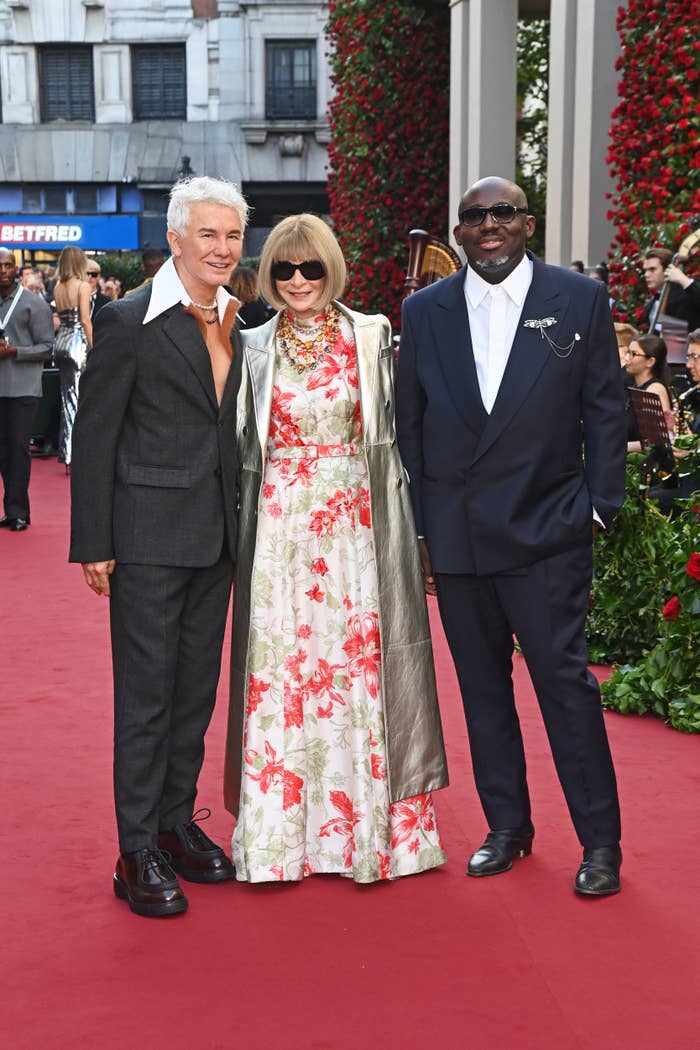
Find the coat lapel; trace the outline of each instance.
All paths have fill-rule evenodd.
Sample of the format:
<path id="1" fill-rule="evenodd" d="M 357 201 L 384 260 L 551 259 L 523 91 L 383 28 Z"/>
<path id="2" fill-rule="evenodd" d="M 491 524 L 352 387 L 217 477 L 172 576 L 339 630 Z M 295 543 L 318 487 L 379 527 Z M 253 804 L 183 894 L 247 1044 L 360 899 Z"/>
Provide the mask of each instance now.
<path id="1" fill-rule="evenodd" d="M 433 333 L 439 359 L 450 394 L 457 410 L 466 424 L 477 433 L 482 432 L 487 416 L 479 389 L 464 291 L 465 267 L 458 272 L 442 281 L 436 309 L 432 314 L 434 329 Z"/>
<path id="2" fill-rule="evenodd" d="M 275 369 L 275 339 L 279 313 L 269 321 L 248 333 L 242 333 L 242 343 L 249 374 L 253 397 L 256 424 L 261 453 L 264 461 L 271 412 L 273 385 Z"/>
<path id="3" fill-rule="evenodd" d="M 568 304 L 568 297 L 560 294 L 557 286 L 553 284 L 551 276 L 547 274 L 543 263 L 533 255 L 533 279 L 524 303 L 507 364 L 497 396 L 476 450 L 475 460 L 484 454 L 497 438 L 529 395 L 552 351 L 547 341 L 537 328 L 524 328 L 524 320 L 551 317 L 558 319 L 563 315 Z"/>
<path id="4" fill-rule="evenodd" d="M 356 349 L 360 403 L 364 441 L 368 444 L 372 444 L 376 436 L 376 423 L 375 414 L 372 410 L 378 362 L 378 337 L 381 330 L 374 317 L 358 313 L 337 302 L 335 304 L 350 321 L 352 326 Z M 390 335 L 387 330 L 387 340 Z"/>
<path id="5" fill-rule="evenodd" d="M 191 367 L 216 413 L 219 410 L 209 355 L 196 322 L 193 317 L 185 315 L 178 305 L 164 314 L 163 330 Z"/>

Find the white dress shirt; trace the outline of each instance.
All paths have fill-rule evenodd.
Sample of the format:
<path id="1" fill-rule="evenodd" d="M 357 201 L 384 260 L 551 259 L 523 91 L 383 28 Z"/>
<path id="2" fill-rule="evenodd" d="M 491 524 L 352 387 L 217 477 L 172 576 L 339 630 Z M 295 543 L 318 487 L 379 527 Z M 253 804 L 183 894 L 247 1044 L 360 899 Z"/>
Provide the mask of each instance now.
<path id="1" fill-rule="evenodd" d="M 176 270 L 173 257 L 170 257 L 157 272 L 151 283 L 152 291 L 148 308 L 142 323 L 145 325 L 179 302 L 188 307 L 192 300 L 185 288 Z M 222 322 L 229 302 L 238 300 L 227 292 L 225 288 L 218 286 L 215 297 L 218 310 L 219 321 Z"/>
<path id="2" fill-rule="evenodd" d="M 533 264 L 526 254 L 515 269 L 499 284 L 489 284 L 471 267 L 467 268 L 464 287 L 478 381 L 482 400 L 486 409 L 490 413 L 496 398 L 508 360 L 527 293 L 532 280 Z"/>

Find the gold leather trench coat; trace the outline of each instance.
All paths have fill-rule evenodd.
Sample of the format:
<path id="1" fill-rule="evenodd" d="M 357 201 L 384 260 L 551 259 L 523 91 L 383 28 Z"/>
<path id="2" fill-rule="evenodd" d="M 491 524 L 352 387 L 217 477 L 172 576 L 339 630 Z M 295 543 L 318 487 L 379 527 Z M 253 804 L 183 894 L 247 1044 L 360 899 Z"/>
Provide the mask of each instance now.
<path id="1" fill-rule="evenodd" d="M 370 503 L 379 586 L 382 691 L 387 743 L 387 771 L 389 795 L 391 802 L 447 786 L 448 781 L 426 604 L 407 478 L 399 456 L 395 435 L 393 373 L 390 323 L 382 315 L 366 316 L 335 303 L 352 325 L 356 345 L 365 455 L 369 473 Z M 250 614 L 250 593 L 260 493 L 267 442 L 273 390 L 277 315 L 266 324 L 242 336 L 245 357 L 238 403 L 238 437 L 240 470 L 239 542 L 235 585 L 230 700 L 225 771 L 225 803 L 232 814 L 238 811 L 241 777 L 243 714 L 245 708 Z"/>

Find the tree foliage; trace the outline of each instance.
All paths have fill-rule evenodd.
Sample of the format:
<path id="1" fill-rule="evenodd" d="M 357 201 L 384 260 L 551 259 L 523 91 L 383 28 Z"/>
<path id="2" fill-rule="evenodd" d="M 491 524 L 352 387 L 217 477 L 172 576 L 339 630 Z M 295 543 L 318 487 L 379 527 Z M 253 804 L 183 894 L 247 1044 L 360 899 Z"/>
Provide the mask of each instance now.
<path id="1" fill-rule="evenodd" d="M 536 230 L 528 245 L 538 255 L 544 255 L 545 233 L 548 110 L 549 38 L 550 23 L 548 19 L 519 20 L 517 35 L 517 98 L 518 114 L 517 121 L 516 182 L 526 191 L 530 211 L 538 218 Z"/>

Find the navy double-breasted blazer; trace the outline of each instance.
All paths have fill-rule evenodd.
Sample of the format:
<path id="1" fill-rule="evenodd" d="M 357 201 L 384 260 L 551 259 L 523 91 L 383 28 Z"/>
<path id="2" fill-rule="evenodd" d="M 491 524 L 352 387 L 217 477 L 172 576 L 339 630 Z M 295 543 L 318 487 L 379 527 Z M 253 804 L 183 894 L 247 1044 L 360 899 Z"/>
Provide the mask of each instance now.
<path id="1" fill-rule="evenodd" d="M 465 269 L 418 292 L 404 300 L 397 382 L 397 435 L 401 455 L 409 476 L 417 531 L 427 538 L 434 572 L 490 574 L 515 570 L 590 541 L 594 507 L 607 528 L 624 497 L 626 442 L 624 399 L 617 348 L 605 284 L 545 263 L 533 256 L 533 278 L 518 325 L 503 379 L 491 413 L 487 413 L 480 396 L 464 292 Z M 574 343 L 570 353 L 553 348 L 538 328 L 525 326 L 527 320 L 555 319 L 545 331 L 559 348 Z"/>

